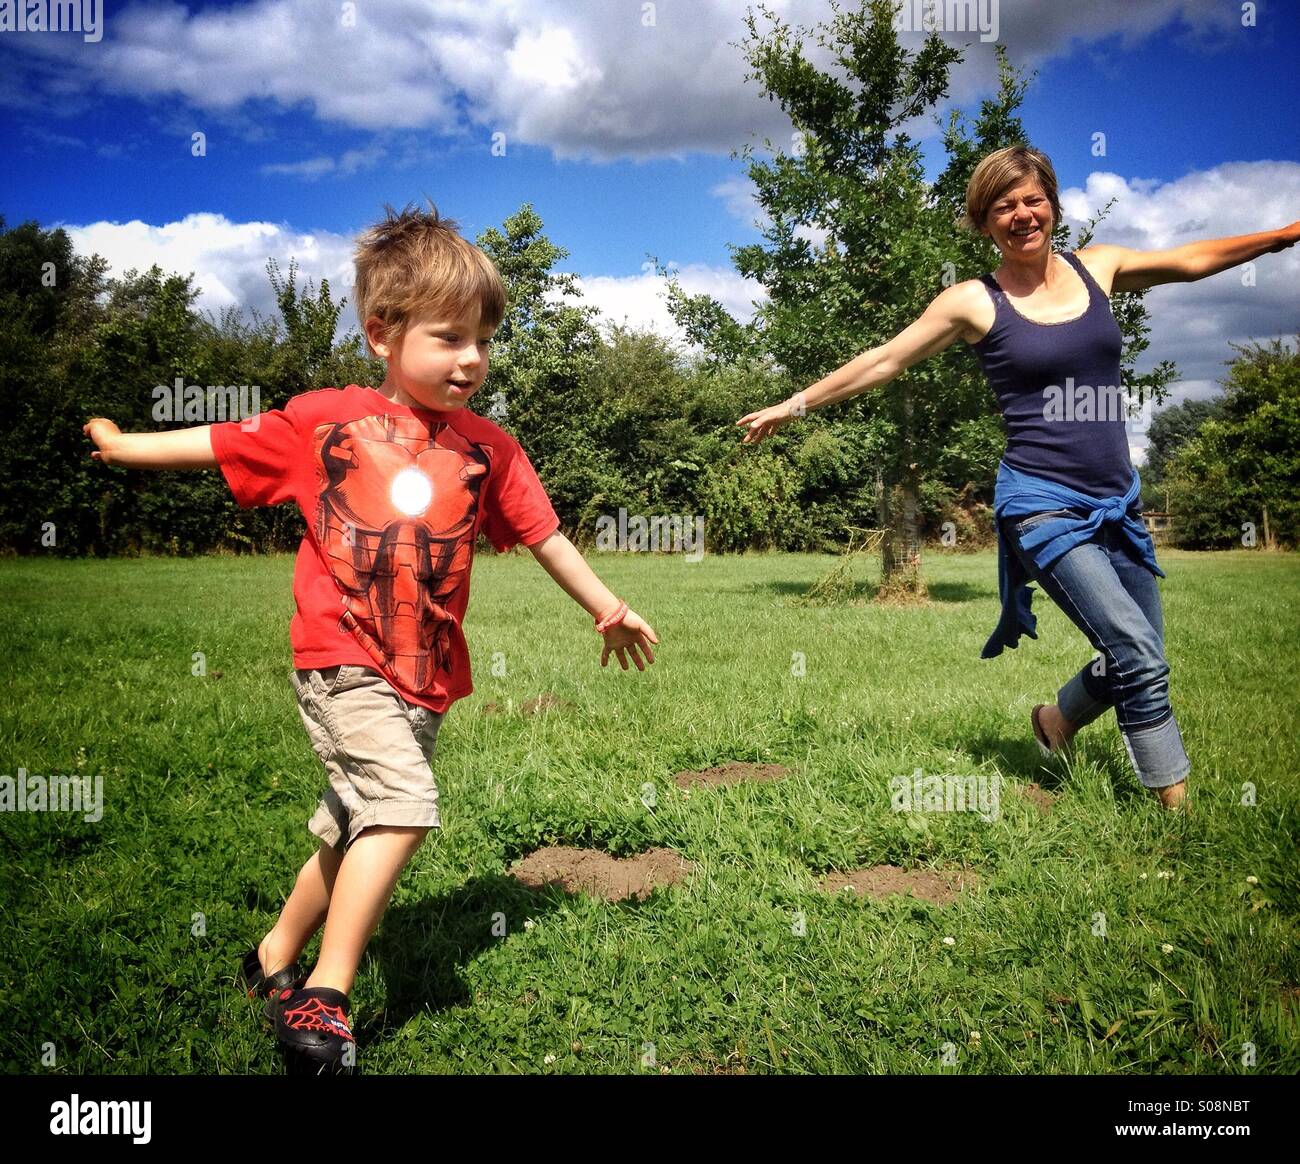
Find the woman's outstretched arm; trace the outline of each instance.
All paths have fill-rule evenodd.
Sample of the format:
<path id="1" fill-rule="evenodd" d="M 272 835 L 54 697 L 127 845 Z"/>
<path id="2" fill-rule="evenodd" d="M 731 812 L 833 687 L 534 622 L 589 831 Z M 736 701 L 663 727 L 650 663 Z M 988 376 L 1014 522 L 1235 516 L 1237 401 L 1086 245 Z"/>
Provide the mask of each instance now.
<path id="1" fill-rule="evenodd" d="M 1252 260 L 1266 253 L 1279 251 L 1294 245 L 1300 237 L 1300 221 L 1280 229 L 1224 238 L 1201 240 L 1163 251 L 1143 251 L 1107 244 L 1086 248 L 1089 259 L 1111 271 L 1111 292 L 1137 291 L 1165 283 L 1195 281 Z"/>
<path id="2" fill-rule="evenodd" d="M 884 344 L 868 350 L 786 401 L 748 414 L 736 422 L 737 426 L 748 427 L 742 443 L 758 443 L 778 430 L 791 420 L 811 410 L 855 396 L 871 388 L 880 387 L 914 364 L 947 348 L 970 329 L 972 296 L 986 294 L 978 281 L 968 281 L 949 288 L 939 294 L 917 320 Z"/>

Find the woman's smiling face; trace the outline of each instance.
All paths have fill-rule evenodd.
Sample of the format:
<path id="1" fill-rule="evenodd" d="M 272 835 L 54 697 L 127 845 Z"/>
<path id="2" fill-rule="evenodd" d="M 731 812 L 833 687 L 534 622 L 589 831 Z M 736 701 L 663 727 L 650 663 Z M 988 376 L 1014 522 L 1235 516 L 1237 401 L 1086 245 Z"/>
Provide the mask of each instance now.
<path id="1" fill-rule="evenodd" d="M 990 206 L 983 229 L 1005 256 L 1031 255 L 1050 245 L 1051 233 L 1054 226 L 1052 206 L 1037 180 L 1030 176 L 1000 194 Z"/>

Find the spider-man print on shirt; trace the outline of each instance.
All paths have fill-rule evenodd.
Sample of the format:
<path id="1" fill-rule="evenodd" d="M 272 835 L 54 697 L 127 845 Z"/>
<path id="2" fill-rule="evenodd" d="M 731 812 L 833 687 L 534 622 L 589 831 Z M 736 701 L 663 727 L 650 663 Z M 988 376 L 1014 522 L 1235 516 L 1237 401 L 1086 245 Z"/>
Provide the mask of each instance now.
<path id="1" fill-rule="evenodd" d="M 437 672 L 450 670 L 452 619 L 445 604 L 463 583 L 470 566 L 480 491 L 491 464 L 485 450 L 449 426 L 388 413 L 315 428 L 313 446 L 320 489 L 315 534 L 344 599 L 341 624 L 353 634 L 372 658 L 413 692 L 429 692 Z"/>

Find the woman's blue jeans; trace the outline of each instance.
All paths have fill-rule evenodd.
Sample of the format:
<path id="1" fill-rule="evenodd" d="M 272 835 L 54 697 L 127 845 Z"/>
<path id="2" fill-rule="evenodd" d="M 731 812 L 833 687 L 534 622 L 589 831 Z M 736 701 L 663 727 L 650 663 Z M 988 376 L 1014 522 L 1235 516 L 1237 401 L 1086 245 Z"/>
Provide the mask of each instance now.
<path id="1" fill-rule="evenodd" d="M 1019 535 L 1043 520 L 1071 511 L 1055 510 L 1003 521 L 1003 530 L 1032 580 L 1064 611 L 1101 655 L 1061 687 L 1057 703 L 1062 716 L 1080 729 L 1113 706 L 1130 760 L 1143 786 L 1155 789 L 1179 783 L 1188 775 L 1191 766 L 1168 697 L 1168 665 L 1164 655 L 1163 618 L 1156 578 L 1133 554 L 1121 532 L 1104 523 L 1092 540 L 1069 551 L 1047 569 L 1041 571 L 1020 546 Z"/>

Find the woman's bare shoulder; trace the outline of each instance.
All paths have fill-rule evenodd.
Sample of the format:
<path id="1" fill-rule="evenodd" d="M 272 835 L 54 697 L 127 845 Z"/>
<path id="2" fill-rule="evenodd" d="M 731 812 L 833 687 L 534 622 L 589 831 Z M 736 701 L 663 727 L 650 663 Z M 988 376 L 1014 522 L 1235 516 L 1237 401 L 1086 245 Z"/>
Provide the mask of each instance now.
<path id="1" fill-rule="evenodd" d="M 962 325 L 962 339 L 969 344 L 977 343 L 992 327 L 995 316 L 995 309 L 986 284 L 979 278 L 973 278 L 955 284 L 942 294 L 948 298 L 948 310 Z"/>
<path id="2" fill-rule="evenodd" d="M 1076 256 L 1106 296 L 1111 296 L 1114 279 L 1124 248 L 1110 244 L 1092 244 L 1086 248 L 1075 251 Z"/>

